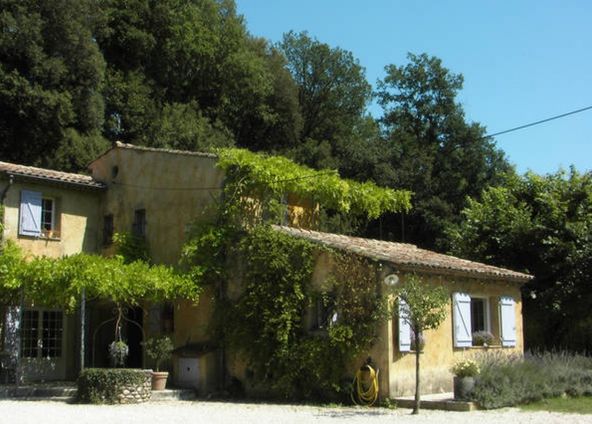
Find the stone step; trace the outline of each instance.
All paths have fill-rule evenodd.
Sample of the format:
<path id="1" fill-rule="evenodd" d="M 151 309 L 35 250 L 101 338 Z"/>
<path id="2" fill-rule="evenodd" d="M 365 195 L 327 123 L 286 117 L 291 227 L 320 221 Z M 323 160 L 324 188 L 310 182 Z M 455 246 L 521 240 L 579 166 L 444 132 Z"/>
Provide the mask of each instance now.
<path id="1" fill-rule="evenodd" d="M 2 386 L 0 389 L 0 398 L 28 398 L 26 399 L 35 398 L 70 398 L 75 397 L 77 390 L 75 387 L 50 387 L 44 386 L 40 387 L 32 386 Z"/>
<path id="2" fill-rule="evenodd" d="M 151 397 L 150 401 L 161 401 L 184 400 L 191 400 L 196 399 L 196 394 L 195 390 L 189 389 L 166 389 L 159 391 L 152 391 Z"/>
<path id="3" fill-rule="evenodd" d="M 478 409 L 478 406 L 475 402 L 455 400 L 452 393 L 441 393 L 443 394 L 423 395 L 421 397 L 421 402 L 420 407 L 424 409 L 431 409 L 453 411 L 473 411 Z M 415 405 L 414 396 L 406 396 L 404 397 L 398 397 L 394 399 L 398 407 L 403 408 L 414 408 Z"/>

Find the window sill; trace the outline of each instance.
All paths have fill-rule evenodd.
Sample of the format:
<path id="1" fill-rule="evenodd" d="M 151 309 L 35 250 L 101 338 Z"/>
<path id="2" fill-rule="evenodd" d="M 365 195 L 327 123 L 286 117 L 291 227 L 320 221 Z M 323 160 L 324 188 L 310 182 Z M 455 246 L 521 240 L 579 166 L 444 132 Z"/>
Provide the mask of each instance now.
<path id="1" fill-rule="evenodd" d="M 516 347 L 514 345 L 513 347 L 509 346 L 505 347 L 500 344 L 494 344 L 496 345 L 480 346 L 460 347 L 454 347 L 454 350 L 460 350 L 458 351 L 467 350 L 487 350 L 494 349 L 492 350 L 507 349 L 511 349 Z"/>
<path id="2" fill-rule="evenodd" d="M 58 242 L 62 240 L 59 234 L 53 234 L 43 234 L 36 236 L 20 234 L 17 236 L 20 238 L 30 239 L 37 240 L 54 241 Z"/>

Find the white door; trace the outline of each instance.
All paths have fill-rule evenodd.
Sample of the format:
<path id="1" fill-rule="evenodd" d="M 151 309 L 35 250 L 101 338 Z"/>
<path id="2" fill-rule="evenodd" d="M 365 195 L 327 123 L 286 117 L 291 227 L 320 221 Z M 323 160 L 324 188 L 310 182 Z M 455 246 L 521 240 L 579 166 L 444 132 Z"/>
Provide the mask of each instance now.
<path id="1" fill-rule="evenodd" d="M 32 309 L 24 309 L 21 324 L 21 360 L 23 376 L 27 381 L 65 380 L 64 341 L 64 329 L 65 323 L 63 311 L 57 310 Z"/>

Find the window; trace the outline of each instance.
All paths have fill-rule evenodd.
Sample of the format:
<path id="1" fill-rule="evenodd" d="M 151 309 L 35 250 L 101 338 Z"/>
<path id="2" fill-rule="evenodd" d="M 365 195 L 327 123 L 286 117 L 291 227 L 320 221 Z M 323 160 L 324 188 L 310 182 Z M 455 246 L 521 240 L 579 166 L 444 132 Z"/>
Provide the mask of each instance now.
<path id="1" fill-rule="evenodd" d="M 325 294 L 323 295 L 319 295 L 315 301 L 312 312 L 311 330 L 325 330 L 337 322 L 338 316 L 335 305 L 335 299 L 334 295 L 329 295 Z"/>
<path id="2" fill-rule="evenodd" d="M 473 333 L 481 331 L 491 332 L 499 336 L 502 346 L 509 347 L 516 346 L 516 324 L 515 303 L 512 297 L 491 298 L 474 296 L 464 293 L 453 293 L 453 317 L 454 347 L 469 347 L 473 346 Z M 492 315 L 492 311 L 495 307 L 490 307 L 491 304 L 496 305 L 496 299 L 499 313 L 497 317 Z M 492 322 L 496 324 L 500 328 L 492 328 Z"/>
<path id="3" fill-rule="evenodd" d="M 113 240 L 114 228 L 114 222 L 112 213 L 104 216 L 103 225 L 103 244 L 104 246 L 108 246 L 112 244 Z"/>
<path id="4" fill-rule="evenodd" d="M 132 234 L 136 237 L 141 238 L 145 238 L 146 234 L 146 213 L 145 209 L 137 209 L 134 213 L 134 220 L 132 228 Z"/>
<path id="5" fill-rule="evenodd" d="M 49 235 L 55 228 L 55 203 L 53 199 L 49 198 L 42 198 L 41 219 L 41 229 L 43 234 Z"/>
<path id="6" fill-rule="evenodd" d="M 43 197 L 42 193 L 23 190 L 21 194 L 19 229 L 19 235 L 39 237 L 43 236 L 48 237 L 59 237 L 58 225 L 59 223 L 56 208 L 57 201 L 53 198 L 47 197 Z"/>
<path id="7" fill-rule="evenodd" d="M 61 357 L 62 353 L 63 319 L 63 311 L 37 310 L 24 310 L 21 331 L 21 356 L 28 358 L 54 358 Z"/>
<path id="8" fill-rule="evenodd" d="M 486 298 L 471 297 L 471 322 L 472 332 L 483 331 L 490 331 L 489 327 L 488 316 L 488 302 Z"/>
<path id="9" fill-rule="evenodd" d="M 39 333 L 38 329 L 39 319 L 39 311 L 27 310 L 23 312 L 23 317 L 21 335 L 21 357 L 31 357 L 36 358 L 38 355 L 38 341 Z"/>

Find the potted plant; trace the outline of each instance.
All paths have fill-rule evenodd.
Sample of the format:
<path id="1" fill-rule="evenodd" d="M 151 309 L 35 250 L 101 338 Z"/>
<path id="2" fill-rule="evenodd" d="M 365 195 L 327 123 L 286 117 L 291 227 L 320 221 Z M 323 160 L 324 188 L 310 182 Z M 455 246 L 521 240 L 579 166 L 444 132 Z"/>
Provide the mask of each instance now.
<path id="1" fill-rule="evenodd" d="M 113 367 L 122 367 L 125 365 L 125 361 L 129 353 L 129 348 L 127 344 L 123 340 L 119 339 L 120 340 L 113 341 L 109 346 L 109 354 Z"/>
<path id="2" fill-rule="evenodd" d="M 463 400 L 467 400 L 474 387 L 475 382 L 475 378 L 480 372 L 478 364 L 474 360 L 468 359 L 464 359 L 455 363 L 451 369 L 451 371 L 454 375 L 454 399 Z"/>
<path id="3" fill-rule="evenodd" d="M 174 347 L 171 339 L 167 336 L 161 336 L 163 337 L 149 338 L 143 343 L 147 356 L 155 361 L 155 369 L 157 370 L 152 372 L 152 390 L 158 391 L 159 390 L 164 390 L 168 377 L 169 373 L 165 371 L 161 372 L 160 367 L 161 362 L 167 360 L 171 357 Z"/>
<path id="4" fill-rule="evenodd" d="M 472 333 L 472 342 L 473 346 L 480 346 L 487 347 L 492 345 L 494 341 L 494 337 L 492 333 L 488 331 L 477 331 Z"/>

